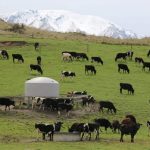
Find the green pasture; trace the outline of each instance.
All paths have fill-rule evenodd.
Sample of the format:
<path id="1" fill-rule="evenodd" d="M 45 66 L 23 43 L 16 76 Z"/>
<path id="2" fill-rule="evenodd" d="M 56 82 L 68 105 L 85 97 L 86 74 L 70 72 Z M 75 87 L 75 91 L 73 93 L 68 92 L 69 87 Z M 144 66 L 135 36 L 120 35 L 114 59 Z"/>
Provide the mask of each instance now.
<path id="1" fill-rule="evenodd" d="M 85 115 L 77 116 L 71 116 L 67 119 L 64 115 L 59 118 L 54 113 L 55 118 L 51 118 L 41 111 L 37 117 L 34 113 L 35 112 L 27 113 L 21 111 L 12 111 L 8 112 L 0 111 L 0 142 L 1 144 L 0 149 L 31 150 L 53 149 L 55 150 L 59 149 L 66 150 L 83 149 L 92 150 L 101 149 L 105 150 L 110 149 L 118 150 L 123 149 L 150 150 L 150 137 L 147 137 L 148 133 L 145 121 L 150 120 L 150 72 L 147 70 L 142 72 L 142 65 L 137 64 L 132 60 L 125 61 L 121 60 L 117 62 L 114 61 L 116 53 L 129 51 L 131 46 L 119 45 L 107 45 L 91 42 L 76 40 L 71 41 L 67 40 L 38 39 L 14 37 L 9 37 L 5 36 L 0 38 L 0 41 L 18 41 L 22 40 L 29 43 L 25 46 L 5 47 L 1 47 L 1 49 L 6 49 L 10 56 L 9 60 L 4 60 L 0 59 L 0 96 L 20 96 L 24 95 L 24 84 L 26 80 L 40 75 L 35 71 L 31 72 L 29 66 L 31 64 L 36 64 L 36 57 L 40 55 L 42 58 L 42 62 L 43 76 L 49 77 L 57 80 L 60 84 L 60 93 L 63 94 L 73 90 L 80 91 L 86 90 L 90 94 L 98 101 L 103 100 L 109 100 L 114 103 L 118 111 L 116 115 L 107 114 L 106 112 L 102 114 L 98 112 L 93 113 L 89 113 Z M 109 128 L 107 134 L 104 130 L 100 135 L 100 141 L 71 143 L 59 142 L 36 142 L 37 135 L 34 129 L 34 125 L 36 121 L 51 122 L 58 120 L 62 120 L 64 123 L 63 131 L 67 131 L 67 127 L 73 123 L 81 121 L 88 122 L 92 121 L 94 118 L 103 117 L 107 118 L 112 121 L 112 120 L 117 119 L 121 121 L 125 115 L 130 113 L 136 116 L 138 122 L 143 124 L 137 135 L 135 137 L 135 143 L 131 145 L 129 136 L 124 136 L 125 143 L 119 143 L 120 134 L 113 134 Z M 97 71 L 97 75 L 85 75 L 84 70 L 84 66 L 87 64 L 92 64 L 91 61 L 83 61 L 63 62 L 61 58 L 61 51 L 68 51 L 85 52 L 89 57 L 94 56 L 100 56 L 104 62 L 103 66 L 99 64 L 93 63 Z M 149 48 L 148 46 L 133 46 L 134 57 L 141 57 L 146 61 L 150 61 L 150 58 L 145 57 Z M 135 95 L 128 95 L 127 91 L 123 91 L 123 95 L 119 93 L 119 83 L 122 82 L 131 83 L 135 90 Z M 24 64 L 16 63 L 14 65 L 11 55 L 14 53 L 18 53 L 23 55 L 25 61 Z M 123 63 L 127 64 L 130 70 L 130 74 L 118 73 L 117 63 Z M 61 72 L 63 70 L 76 72 L 76 77 L 71 79 L 70 78 L 61 80 Z M 34 42 L 40 42 L 40 46 L 39 51 L 35 51 L 33 45 Z M 86 48 L 88 43 L 88 49 Z"/>

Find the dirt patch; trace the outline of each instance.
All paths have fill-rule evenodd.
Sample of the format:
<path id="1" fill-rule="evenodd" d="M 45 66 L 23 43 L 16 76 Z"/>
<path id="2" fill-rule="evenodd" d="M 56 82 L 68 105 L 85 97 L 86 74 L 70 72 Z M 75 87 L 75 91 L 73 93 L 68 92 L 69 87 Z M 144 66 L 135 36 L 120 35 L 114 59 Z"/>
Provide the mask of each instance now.
<path id="1" fill-rule="evenodd" d="M 23 41 L 1 41 L 0 44 L 0 46 L 23 46 L 27 44 L 27 42 Z"/>

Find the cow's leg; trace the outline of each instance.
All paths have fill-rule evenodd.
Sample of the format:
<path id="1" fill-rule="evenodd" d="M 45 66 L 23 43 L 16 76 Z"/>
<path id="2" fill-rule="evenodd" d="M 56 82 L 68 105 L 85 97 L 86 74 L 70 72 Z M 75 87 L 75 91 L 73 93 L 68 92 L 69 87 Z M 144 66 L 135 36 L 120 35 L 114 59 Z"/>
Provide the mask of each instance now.
<path id="1" fill-rule="evenodd" d="M 134 140 L 134 134 L 131 134 L 131 141 L 133 144 Z"/>
<path id="2" fill-rule="evenodd" d="M 120 142 L 123 142 L 123 134 L 121 132 L 121 135 Z"/>
<path id="3" fill-rule="evenodd" d="M 81 140 L 82 142 L 84 135 L 84 131 L 81 136 Z"/>
<path id="4" fill-rule="evenodd" d="M 120 88 L 120 92 L 122 95 L 122 88 Z"/>
<path id="5" fill-rule="evenodd" d="M 89 134 L 89 142 L 91 139 L 91 132 L 87 133 Z"/>
<path id="6" fill-rule="evenodd" d="M 7 105 L 5 105 L 5 112 L 7 108 Z"/>
<path id="7" fill-rule="evenodd" d="M 42 133 L 42 139 L 45 140 L 45 133 Z"/>

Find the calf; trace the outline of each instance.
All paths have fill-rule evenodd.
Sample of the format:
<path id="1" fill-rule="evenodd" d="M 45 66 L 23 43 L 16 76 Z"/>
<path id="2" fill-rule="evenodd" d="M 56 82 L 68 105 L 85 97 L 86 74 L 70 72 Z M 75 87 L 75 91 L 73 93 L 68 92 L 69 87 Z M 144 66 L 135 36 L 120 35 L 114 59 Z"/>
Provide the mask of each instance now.
<path id="1" fill-rule="evenodd" d="M 24 63 L 24 60 L 21 54 L 12 54 L 13 59 L 13 63 L 15 63 L 15 59 L 19 60 L 17 61 L 20 62 Z"/>
<path id="2" fill-rule="evenodd" d="M 104 127 L 105 129 L 106 132 L 107 130 L 107 128 L 111 128 L 112 130 L 112 126 L 110 121 L 104 118 L 99 118 L 101 119 L 94 119 L 94 122 L 97 123 L 100 127 Z"/>
<path id="3" fill-rule="evenodd" d="M 63 71 L 61 73 L 63 78 L 64 77 L 75 77 L 76 76 L 75 72 L 67 71 Z"/>
<path id="4" fill-rule="evenodd" d="M 126 60 L 127 54 L 128 53 L 117 53 L 116 58 L 115 56 L 115 61 L 117 61 L 119 59 L 124 58 L 122 59 Z"/>
<path id="5" fill-rule="evenodd" d="M 85 74 L 89 73 L 89 71 L 93 74 L 97 75 L 96 74 L 96 70 L 94 66 L 92 65 L 85 65 Z"/>
<path id="6" fill-rule="evenodd" d="M 129 69 L 127 65 L 125 64 L 118 64 L 118 71 L 119 73 L 122 68 L 124 74 L 124 72 L 127 72 L 129 73 Z"/>
<path id="7" fill-rule="evenodd" d="M 13 106 L 15 106 L 15 102 L 12 100 L 8 98 L 2 97 L 0 99 L 0 105 L 4 105 L 5 107 L 5 112 L 8 106 L 9 111 L 10 109 L 11 104 Z"/>
<path id="8" fill-rule="evenodd" d="M 42 76 L 43 72 L 41 68 L 41 66 L 32 64 L 30 64 L 30 68 L 32 72 L 32 70 L 37 70 Z"/>
<path id="9" fill-rule="evenodd" d="M 130 118 L 124 118 L 126 119 L 122 120 L 120 127 L 121 134 L 120 141 L 121 142 L 123 142 L 123 136 L 125 135 L 129 135 L 130 133 L 131 137 L 131 142 L 134 142 L 134 137 L 139 129 L 141 125 L 141 124 L 133 122 Z"/>
<path id="10" fill-rule="evenodd" d="M 41 123 L 37 124 L 36 122 L 35 126 L 36 127 L 34 128 L 39 130 L 37 131 L 42 133 L 42 135 L 43 140 L 45 140 L 45 136 L 48 135 L 50 139 L 48 140 L 53 141 L 53 136 L 55 132 L 59 132 L 63 123 L 61 122 L 57 122 L 53 124 L 47 124 L 49 125 Z"/>
<path id="11" fill-rule="evenodd" d="M 91 57 L 91 61 L 93 64 L 93 61 L 99 63 L 101 63 L 103 66 L 103 62 L 101 58 L 99 57 Z"/>
<path id="12" fill-rule="evenodd" d="M 122 89 L 127 90 L 128 90 L 128 94 L 132 94 L 130 93 L 134 94 L 134 90 L 131 84 L 127 83 L 120 83 L 120 92 L 122 95 Z"/>
<path id="13" fill-rule="evenodd" d="M 116 111 L 117 111 L 113 103 L 109 101 L 100 101 L 99 104 L 99 111 L 102 111 L 103 113 L 103 108 L 107 108 L 109 113 L 109 110 L 112 114 L 112 110 L 116 115 Z"/>

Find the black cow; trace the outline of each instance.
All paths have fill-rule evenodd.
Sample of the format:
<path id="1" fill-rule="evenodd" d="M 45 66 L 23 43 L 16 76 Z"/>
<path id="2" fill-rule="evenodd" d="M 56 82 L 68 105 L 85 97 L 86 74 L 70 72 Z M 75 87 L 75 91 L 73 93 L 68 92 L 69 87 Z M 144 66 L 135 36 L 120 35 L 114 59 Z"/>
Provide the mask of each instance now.
<path id="1" fill-rule="evenodd" d="M 93 61 L 99 63 L 101 63 L 103 66 L 103 62 L 101 58 L 99 57 L 91 57 L 91 61 L 93 64 Z"/>
<path id="2" fill-rule="evenodd" d="M 127 83 L 120 83 L 120 92 L 122 95 L 122 89 L 127 90 L 128 90 L 128 94 L 132 94 L 130 93 L 134 94 L 134 90 L 131 84 Z"/>
<path id="3" fill-rule="evenodd" d="M 121 133 L 120 142 L 123 142 L 123 136 L 126 135 L 131 135 L 131 142 L 134 142 L 134 137 L 139 129 L 141 125 L 142 124 L 136 123 L 133 121 L 128 117 L 129 118 L 125 118 L 121 123 L 120 128 Z"/>
<path id="4" fill-rule="evenodd" d="M 42 135 L 43 140 L 45 140 L 45 136 L 48 135 L 50 139 L 48 140 L 53 141 L 53 136 L 55 132 L 59 132 L 63 123 L 61 122 L 57 122 L 53 124 L 47 124 L 49 125 L 41 123 L 37 124 L 36 122 L 35 126 L 36 127 L 34 128 L 39 130 L 37 131 L 42 133 Z"/>
<path id="5" fill-rule="evenodd" d="M 35 42 L 34 45 L 35 50 L 37 50 L 38 47 L 39 49 L 39 42 Z"/>
<path id="6" fill-rule="evenodd" d="M 150 121 L 147 121 L 148 133 L 148 137 L 150 133 Z"/>
<path id="7" fill-rule="evenodd" d="M 149 68 L 149 72 L 150 70 L 150 62 L 143 62 L 143 70 L 145 70 L 145 68 Z"/>
<path id="8" fill-rule="evenodd" d="M 112 130 L 112 126 L 110 121 L 104 118 L 100 118 L 98 119 L 94 119 L 94 123 L 95 121 L 100 127 L 104 127 L 105 129 L 106 132 L 107 130 L 107 128 L 111 128 Z"/>
<path id="9" fill-rule="evenodd" d="M 75 72 L 67 71 L 63 71 L 61 73 L 63 78 L 64 77 L 75 77 L 76 76 Z"/>
<path id="10" fill-rule="evenodd" d="M 82 59 L 82 60 L 86 59 L 88 61 L 89 60 L 88 56 L 84 53 L 76 53 L 76 58 L 78 59 Z"/>
<path id="11" fill-rule="evenodd" d="M 43 72 L 40 66 L 38 65 L 30 64 L 30 68 L 32 72 L 32 70 L 36 70 L 41 74 L 43 74 Z"/>
<path id="12" fill-rule="evenodd" d="M 120 130 L 120 124 L 118 120 L 113 120 L 112 125 L 112 132 L 115 133 L 116 133 L 116 131 L 117 129 L 119 134 Z"/>
<path id="13" fill-rule="evenodd" d="M 147 58 L 148 57 L 150 56 L 150 49 L 147 54 Z"/>
<path id="14" fill-rule="evenodd" d="M 103 113 L 103 108 L 107 108 L 109 113 L 109 110 L 112 114 L 112 110 L 116 115 L 116 111 L 117 111 L 113 103 L 109 101 L 100 101 L 99 104 L 99 111 L 102 111 Z"/>
<path id="15" fill-rule="evenodd" d="M 124 74 L 124 72 L 127 72 L 129 73 L 130 72 L 128 66 L 125 64 L 118 64 L 118 71 L 119 73 L 122 68 Z"/>
<path id="16" fill-rule="evenodd" d="M 68 98 L 70 95 L 71 97 L 76 96 L 87 95 L 87 91 L 71 91 L 73 92 L 68 92 L 67 94 Z"/>
<path id="17" fill-rule="evenodd" d="M 19 60 L 17 61 L 20 62 L 24 63 L 24 60 L 21 54 L 12 54 L 13 62 L 14 63 L 15 63 L 15 59 Z"/>
<path id="18" fill-rule="evenodd" d="M 85 74 L 88 74 L 90 70 L 91 73 L 96 75 L 96 70 L 94 66 L 92 65 L 85 65 Z"/>
<path id="19" fill-rule="evenodd" d="M 126 60 L 127 54 L 128 53 L 117 53 L 116 58 L 115 56 L 115 61 L 117 61 L 119 59 L 124 58 L 122 59 Z"/>
<path id="20" fill-rule="evenodd" d="M 144 62 L 144 60 L 140 57 L 135 57 L 135 62 L 138 62 L 139 64 Z"/>
<path id="21" fill-rule="evenodd" d="M 99 125 L 96 123 L 75 123 L 71 126 L 72 127 L 67 130 L 70 132 L 78 132 L 82 134 L 81 136 L 81 140 L 82 142 L 85 133 L 88 133 L 89 135 L 89 140 L 91 140 L 91 133 L 95 131 L 96 131 L 96 135 L 95 139 L 97 140 L 99 137 Z"/>
<path id="22" fill-rule="evenodd" d="M 8 98 L 2 97 L 0 99 L 0 105 L 4 105 L 5 107 L 5 112 L 7 108 L 7 106 L 10 111 L 10 107 L 11 105 L 15 106 L 15 102 L 12 100 Z"/>
<path id="23" fill-rule="evenodd" d="M 37 65 L 41 65 L 41 56 L 38 56 L 37 59 Z"/>
<path id="24" fill-rule="evenodd" d="M 9 59 L 9 56 L 7 51 L 5 50 L 0 50 L 0 55 L 1 55 L 3 59 Z"/>

